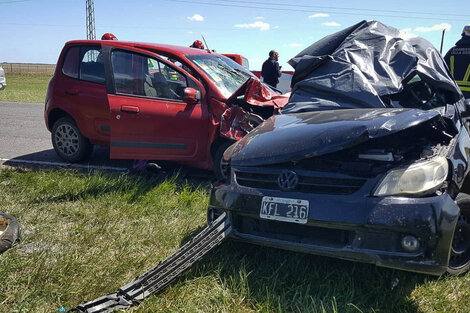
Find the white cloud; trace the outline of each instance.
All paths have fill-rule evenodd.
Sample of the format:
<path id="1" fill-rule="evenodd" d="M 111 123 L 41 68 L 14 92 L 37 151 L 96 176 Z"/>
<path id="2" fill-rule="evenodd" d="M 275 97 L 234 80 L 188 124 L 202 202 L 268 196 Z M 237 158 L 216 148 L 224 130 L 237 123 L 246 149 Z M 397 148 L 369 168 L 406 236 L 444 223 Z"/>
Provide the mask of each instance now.
<path id="1" fill-rule="evenodd" d="M 239 28 L 257 28 L 262 31 L 266 31 L 270 29 L 270 24 L 268 23 L 263 22 L 259 21 L 257 21 L 253 23 L 237 24 L 235 24 L 234 27 Z"/>
<path id="2" fill-rule="evenodd" d="M 406 29 L 401 29 L 400 31 L 400 35 L 405 39 L 410 38 L 417 37 L 417 35 L 413 33 L 411 28 L 404 28 Z"/>
<path id="3" fill-rule="evenodd" d="M 303 45 L 304 44 L 296 43 L 290 43 L 288 44 L 284 44 L 283 47 L 292 47 L 290 48 L 302 47 Z"/>
<path id="4" fill-rule="evenodd" d="M 202 17 L 202 16 L 198 14 L 194 14 L 193 16 L 187 17 L 189 20 L 193 21 L 200 22 L 204 21 L 204 17 Z"/>
<path id="5" fill-rule="evenodd" d="M 261 16 L 258 16 L 254 18 L 257 20 L 262 20 L 265 18 Z"/>
<path id="6" fill-rule="evenodd" d="M 188 31 L 188 34 L 193 34 L 195 32 L 191 31 Z"/>
<path id="7" fill-rule="evenodd" d="M 324 13 L 315 13 L 317 14 L 313 14 L 309 16 L 307 17 L 309 18 L 321 18 L 328 17 L 331 15 Z"/>
<path id="8" fill-rule="evenodd" d="M 336 22 L 325 22 L 321 24 L 324 26 L 333 27 L 341 26 L 342 25 Z"/>
<path id="9" fill-rule="evenodd" d="M 427 32 L 436 31 L 449 30 L 451 29 L 451 25 L 447 23 L 440 23 L 442 24 L 437 24 L 430 27 L 418 27 L 414 28 L 414 31 L 417 32 Z"/>
<path id="10" fill-rule="evenodd" d="M 279 26 L 274 26 L 273 29 L 279 29 L 281 27 Z"/>

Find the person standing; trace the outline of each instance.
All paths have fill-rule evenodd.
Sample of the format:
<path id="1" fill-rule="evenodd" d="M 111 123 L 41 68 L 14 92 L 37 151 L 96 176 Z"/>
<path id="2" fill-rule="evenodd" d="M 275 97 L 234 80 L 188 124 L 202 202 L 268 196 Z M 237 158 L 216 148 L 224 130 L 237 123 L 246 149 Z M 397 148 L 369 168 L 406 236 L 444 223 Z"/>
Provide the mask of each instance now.
<path id="1" fill-rule="evenodd" d="M 470 98 L 470 24 L 467 24 L 464 28 L 462 32 L 462 38 L 456 42 L 455 46 L 450 49 L 445 55 L 444 59 L 448 66 L 450 70 L 451 76 L 455 79 L 463 94 L 465 98 Z"/>
<path id="2" fill-rule="evenodd" d="M 269 53 L 269 58 L 263 63 L 262 68 L 261 75 L 263 78 L 265 83 L 275 88 L 279 82 L 279 78 L 281 75 L 281 67 L 278 62 L 279 54 L 277 51 L 273 50 L 272 49 Z"/>

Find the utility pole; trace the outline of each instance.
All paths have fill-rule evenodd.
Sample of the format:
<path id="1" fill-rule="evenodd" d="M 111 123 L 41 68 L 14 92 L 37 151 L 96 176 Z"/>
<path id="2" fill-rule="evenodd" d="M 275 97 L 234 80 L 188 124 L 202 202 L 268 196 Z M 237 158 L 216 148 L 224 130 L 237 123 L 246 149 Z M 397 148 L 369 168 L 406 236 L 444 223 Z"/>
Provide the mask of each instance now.
<path id="1" fill-rule="evenodd" d="M 86 25 L 87 39 L 90 40 L 94 40 L 96 39 L 95 26 L 94 5 L 94 1 L 92 0 L 86 0 Z"/>

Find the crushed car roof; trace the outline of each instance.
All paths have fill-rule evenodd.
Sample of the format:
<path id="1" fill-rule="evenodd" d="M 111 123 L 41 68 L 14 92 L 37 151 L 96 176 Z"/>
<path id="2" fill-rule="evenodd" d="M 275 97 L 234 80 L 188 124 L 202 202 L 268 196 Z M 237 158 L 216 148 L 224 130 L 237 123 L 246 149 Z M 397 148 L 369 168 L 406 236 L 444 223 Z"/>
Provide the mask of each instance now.
<path id="1" fill-rule="evenodd" d="M 400 104 L 388 96 L 398 94 L 403 91 L 404 82 L 408 81 L 416 75 L 444 95 L 444 102 L 451 103 L 457 102 L 463 96 L 449 73 L 441 54 L 425 39 L 407 34 L 376 21 L 362 21 L 356 24 L 322 39 L 313 44 L 291 59 L 288 63 L 296 69 L 292 80 L 293 88 L 289 103 L 284 108 L 283 113 L 290 113 L 306 111 L 345 108 L 419 107 Z"/>

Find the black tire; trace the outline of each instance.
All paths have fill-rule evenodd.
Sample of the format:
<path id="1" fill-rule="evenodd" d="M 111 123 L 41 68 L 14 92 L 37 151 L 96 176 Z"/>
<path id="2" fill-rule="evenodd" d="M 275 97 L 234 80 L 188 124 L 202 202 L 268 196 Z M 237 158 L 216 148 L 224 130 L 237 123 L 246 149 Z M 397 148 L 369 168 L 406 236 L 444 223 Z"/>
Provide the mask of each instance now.
<path id="1" fill-rule="evenodd" d="M 55 122 L 52 129 L 51 136 L 52 141 L 55 152 L 64 160 L 71 163 L 74 163 L 82 161 L 88 158 L 92 151 L 93 147 L 87 138 L 82 135 L 73 119 L 69 117 L 62 117 Z"/>
<path id="2" fill-rule="evenodd" d="M 19 237 L 20 229 L 20 225 L 16 218 L 8 214 L 0 213 L 0 223 L 3 232 L 0 235 L 0 254 L 9 249 L 18 241 Z M 6 228 L 3 230 L 5 224 L 7 224 Z"/>
<path id="3" fill-rule="evenodd" d="M 447 270 L 448 275 L 460 275 L 466 272 L 470 269 L 470 195 L 463 193 L 459 193 L 455 200 L 460 209 L 460 215 L 454 233 L 452 244 L 451 256 Z"/>
<path id="4" fill-rule="evenodd" d="M 230 173 L 230 167 L 229 163 L 224 160 L 223 159 L 223 155 L 226 149 L 234 143 L 233 141 L 226 141 L 221 144 L 217 149 L 213 157 L 214 169 L 213 168 L 214 174 L 215 176 L 218 181 L 222 181 L 227 179 L 229 177 Z"/>

